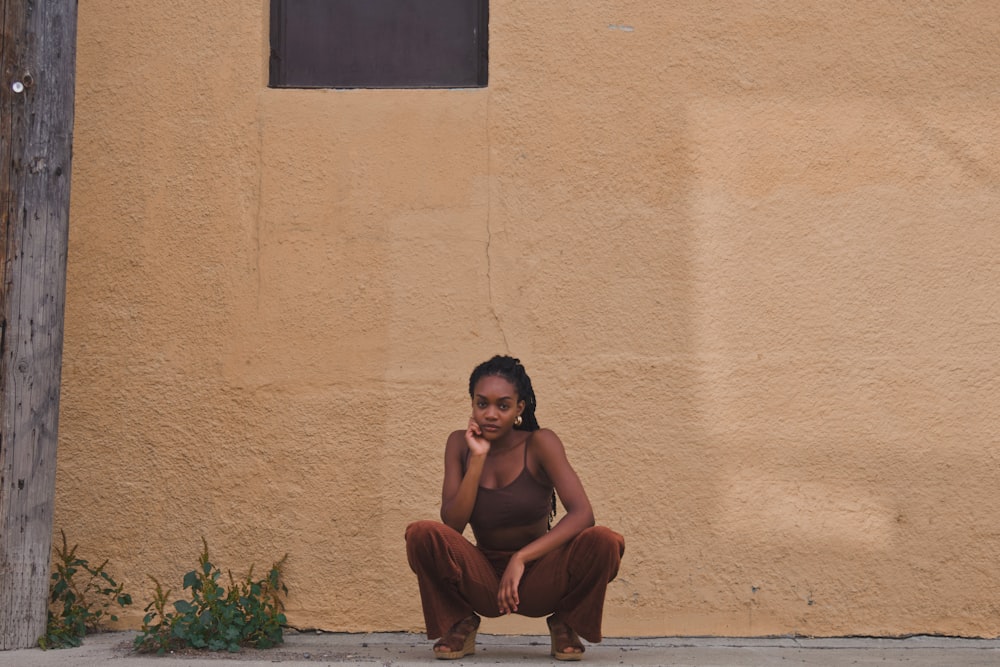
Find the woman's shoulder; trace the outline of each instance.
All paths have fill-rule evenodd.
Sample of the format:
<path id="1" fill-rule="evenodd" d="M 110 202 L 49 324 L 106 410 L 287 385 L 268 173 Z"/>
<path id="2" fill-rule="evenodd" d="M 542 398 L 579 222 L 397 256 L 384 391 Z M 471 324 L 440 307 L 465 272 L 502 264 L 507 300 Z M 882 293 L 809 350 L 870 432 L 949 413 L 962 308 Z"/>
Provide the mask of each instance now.
<path id="1" fill-rule="evenodd" d="M 563 446 L 561 441 L 553 430 L 546 428 L 541 428 L 531 432 L 528 441 L 528 446 L 536 450 L 548 450 L 555 448 L 562 450 Z"/>
<path id="2" fill-rule="evenodd" d="M 531 440 L 537 440 L 549 441 L 559 439 L 555 432 L 548 428 L 540 428 L 531 432 Z"/>
<path id="3" fill-rule="evenodd" d="M 569 464 L 563 444 L 555 432 L 549 429 L 539 429 L 533 432 L 528 441 L 529 460 L 536 463 L 530 464 L 530 470 L 536 477 L 544 482 L 551 484 L 554 476 L 559 476 L 560 472 L 568 468 Z"/>
<path id="4" fill-rule="evenodd" d="M 465 434 L 465 430 L 455 430 L 449 434 L 446 443 L 446 448 L 449 450 L 456 449 L 461 450 L 466 447 Z"/>

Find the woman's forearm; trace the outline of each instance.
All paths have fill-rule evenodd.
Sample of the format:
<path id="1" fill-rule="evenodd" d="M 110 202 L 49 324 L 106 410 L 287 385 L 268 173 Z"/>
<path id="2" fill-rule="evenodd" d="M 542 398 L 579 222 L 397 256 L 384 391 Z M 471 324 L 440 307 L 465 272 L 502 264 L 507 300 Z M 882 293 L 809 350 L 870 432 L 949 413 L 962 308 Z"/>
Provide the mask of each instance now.
<path id="1" fill-rule="evenodd" d="M 463 532 L 468 522 L 475 504 L 485 456 L 469 456 L 468 467 L 456 493 L 451 498 L 442 500 L 441 515 L 442 522 L 459 532 Z"/>
<path id="2" fill-rule="evenodd" d="M 595 524 L 594 516 L 592 511 L 589 507 L 585 509 L 571 510 L 549 531 L 537 539 L 524 546 L 515 554 L 525 563 L 533 561 L 556 549 L 572 539 L 581 532 Z"/>

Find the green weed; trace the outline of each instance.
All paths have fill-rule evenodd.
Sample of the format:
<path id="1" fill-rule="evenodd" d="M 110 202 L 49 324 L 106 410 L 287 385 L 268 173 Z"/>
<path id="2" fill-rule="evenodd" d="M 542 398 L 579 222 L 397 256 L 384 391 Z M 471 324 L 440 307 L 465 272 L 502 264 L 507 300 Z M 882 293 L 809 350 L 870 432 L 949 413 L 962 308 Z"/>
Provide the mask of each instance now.
<path id="1" fill-rule="evenodd" d="M 288 555 L 272 566 L 266 577 L 254 581 L 252 565 L 245 579 L 235 581 L 231 572 L 227 572 L 227 586 L 220 582 L 223 573 L 210 562 L 207 542 L 202 537 L 203 547 L 197 568 L 184 575 L 183 588 L 190 591 L 190 599 L 174 601 L 172 611 L 167 610 L 170 590 L 165 591 L 157 579 L 150 577 L 155 584 L 154 599 L 146 608 L 140 633 L 134 641 L 137 651 L 161 654 L 176 647 L 191 647 L 199 649 L 237 651 L 243 646 L 267 648 L 283 642 L 282 627 L 286 622 L 281 597 L 287 594 L 287 588 L 281 580 L 281 570 Z"/>
<path id="2" fill-rule="evenodd" d="M 107 559 L 98 567 L 91 567 L 87 560 L 77 557 L 76 552 L 78 545 L 68 548 L 65 533 L 61 530 L 62 546 L 56 548 L 55 572 L 51 574 L 50 597 L 46 634 L 38 639 L 39 646 L 43 649 L 80 646 L 85 635 L 100 630 L 105 620 L 118 621 L 117 616 L 110 612 L 115 606 L 124 607 L 132 603 L 131 595 L 123 592 L 123 585 L 116 582 L 105 570 Z"/>

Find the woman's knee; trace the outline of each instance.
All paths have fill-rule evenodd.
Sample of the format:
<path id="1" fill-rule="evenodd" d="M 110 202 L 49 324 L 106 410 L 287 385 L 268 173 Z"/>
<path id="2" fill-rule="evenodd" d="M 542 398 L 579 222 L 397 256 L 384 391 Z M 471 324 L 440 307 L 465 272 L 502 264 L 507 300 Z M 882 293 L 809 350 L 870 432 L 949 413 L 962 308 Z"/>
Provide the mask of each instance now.
<path id="1" fill-rule="evenodd" d="M 459 534 L 452 528 L 440 522 L 429 520 L 421 520 L 409 524 L 404 532 L 408 550 L 432 544 L 442 545 Z"/>
<path id="2" fill-rule="evenodd" d="M 424 562 L 429 559 L 433 560 L 442 543 L 439 527 L 444 527 L 442 523 L 426 520 L 413 522 L 407 526 L 405 533 L 406 552 L 412 567 L 415 562 Z"/>
<path id="3" fill-rule="evenodd" d="M 592 526 L 581 532 L 576 538 L 581 548 L 592 554 L 605 554 L 612 558 L 620 558 L 624 552 L 624 538 L 616 532 L 604 526 Z"/>
<path id="4" fill-rule="evenodd" d="M 429 520 L 421 520 L 410 523 L 406 528 L 405 533 L 405 538 L 408 542 L 412 539 L 419 539 L 429 534 L 433 534 L 437 531 L 437 527 L 444 525 L 441 523 Z"/>

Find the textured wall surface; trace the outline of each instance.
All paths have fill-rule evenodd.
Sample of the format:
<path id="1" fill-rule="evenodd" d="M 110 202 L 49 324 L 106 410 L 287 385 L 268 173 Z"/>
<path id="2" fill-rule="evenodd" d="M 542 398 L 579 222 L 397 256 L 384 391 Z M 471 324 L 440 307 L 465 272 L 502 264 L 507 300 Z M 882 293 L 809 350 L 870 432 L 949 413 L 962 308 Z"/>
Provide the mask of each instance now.
<path id="1" fill-rule="evenodd" d="M 204 534 L 218 563 L 239 572 L 288 554 L 289 620 L 295 626 L 354 631 L 421 628 L 416 583 L 404 560 L 402 534 L 409 520 L 437 517 L 444 439 L 468 417 L 465 383 L 474 364 L 499 351 L 520 355 L 536 383 L 540 421 L 561 435 L 602 522 L 625 534 L 628 546 L 621 574 L 608 591 L 606 635 L 1000 634 L 1000 429 L 1000 7 L 994 2 L 659 2 L 491 2 L 490 87 L 476 90 L 268 90 L 267 0 L 86 1 L 79 8 L 77 104 L 56 522 L 91 560 L 106 559 L 139 600 L 151 599 L 146 573 L 175 584 L 194 563 Z M 542 631 L 538 620 L 504 619 L 484 623 L 488 632 Z M 124 622 L 138 624 L 141 604 Z"/>

